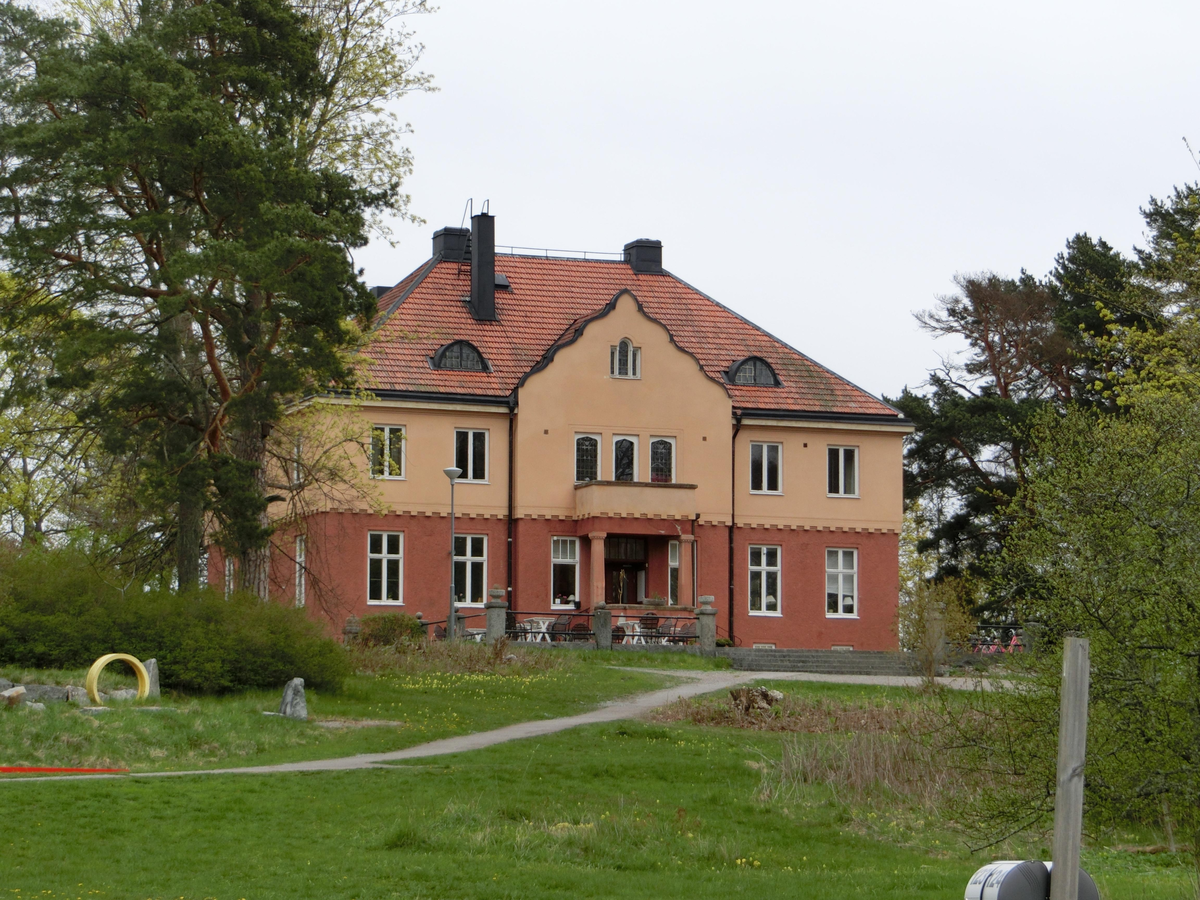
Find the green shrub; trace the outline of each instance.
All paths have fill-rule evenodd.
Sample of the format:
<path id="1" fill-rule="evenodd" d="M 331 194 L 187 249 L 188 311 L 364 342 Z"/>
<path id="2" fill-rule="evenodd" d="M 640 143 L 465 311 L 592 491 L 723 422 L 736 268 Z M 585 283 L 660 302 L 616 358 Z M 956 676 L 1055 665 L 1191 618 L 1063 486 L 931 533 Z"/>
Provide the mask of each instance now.
<path id="1" fill-rule="evenodd" d="M 81 554 L 71 550 L 37 550 L 5 554 L 0 561 L 0 663 L 35 668 L 75 668 L 88 666 L 101 655 L 112 652 L 127 652 L 141 659 L 157 658 L 162 686 L 197 693 L 222 693 L 249 687 L 279 687 L 292 677 L 303 677 L 307 686 L 336 689 L 350 672 L 349 658 L 339 644 L 325 636 L 320 625 L 308 619 L 303 611 L 239 594 L 227 599 L 210 590 L 183 594 L 164 588 L 132 583 L 118 573 L 95 568 Z"/>
<path id="2" fill-rule="evenodd" d="M 426 637 L 426 626 L 413 616 L 403 613 L 387 613 L 362 617 L 359 639 L 362 644 L 369 647 L 407 645 L 422 643 Z"/>

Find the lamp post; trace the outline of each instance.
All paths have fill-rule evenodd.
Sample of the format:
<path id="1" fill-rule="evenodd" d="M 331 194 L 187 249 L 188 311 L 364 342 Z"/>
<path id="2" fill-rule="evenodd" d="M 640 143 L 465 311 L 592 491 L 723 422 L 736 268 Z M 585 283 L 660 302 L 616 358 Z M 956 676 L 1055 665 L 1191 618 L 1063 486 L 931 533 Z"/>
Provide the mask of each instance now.
<path id="1" fill-rule="evenodd" d="M 446 629 L 447 639 L 452 641 L 455 637 L 456 623 L 455 596 L 455 575 L 454 554 L 455 534 L 454 503 L 454 489 L 457 478 L 463 473 L 458 467 L 448 467 L 443 470 L 450 482 L 450 518 L 451 538 L 450 547 L 451 551 L 450 558 L 450 587 L 449 612 Z"/>

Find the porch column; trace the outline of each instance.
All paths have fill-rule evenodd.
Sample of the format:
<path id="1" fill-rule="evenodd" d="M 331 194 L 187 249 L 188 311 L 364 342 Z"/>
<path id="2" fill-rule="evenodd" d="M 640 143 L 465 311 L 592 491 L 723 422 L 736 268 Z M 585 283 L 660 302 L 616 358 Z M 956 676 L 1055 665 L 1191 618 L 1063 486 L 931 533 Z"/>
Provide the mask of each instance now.
<path id="1" fill-rule="evenodd" d="M 690 607 L 694 605 L 693 586 L 693 566 L 692 562 L 695 538 L 693 535 L 680 535 L 679 562 L 678 602 L 680 606 L 686 606 Z"/>
<path id="2" fill-rule="evenodd" d="M 606 532 L 590 532 L 588 535 L 590 544 L 591 608 L 595 609 L 598 605 L 605 602 L 605 560 L 604 549 Z"/>

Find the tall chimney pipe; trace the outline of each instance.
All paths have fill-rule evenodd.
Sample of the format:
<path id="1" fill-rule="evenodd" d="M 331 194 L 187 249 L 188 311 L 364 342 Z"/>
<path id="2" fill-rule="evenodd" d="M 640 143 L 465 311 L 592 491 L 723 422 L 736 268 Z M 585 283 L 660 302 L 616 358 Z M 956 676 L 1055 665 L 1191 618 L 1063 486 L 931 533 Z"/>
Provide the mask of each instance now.
<path id="1" fill-rule="evenodd" d="M 497 318 L 495 308 L 495 226 L 494 217 L 486 213 L 472 216 L 470 251 L 471 255 L 471 285 L 470 310 L 476 320 L 493 320 Z"/>

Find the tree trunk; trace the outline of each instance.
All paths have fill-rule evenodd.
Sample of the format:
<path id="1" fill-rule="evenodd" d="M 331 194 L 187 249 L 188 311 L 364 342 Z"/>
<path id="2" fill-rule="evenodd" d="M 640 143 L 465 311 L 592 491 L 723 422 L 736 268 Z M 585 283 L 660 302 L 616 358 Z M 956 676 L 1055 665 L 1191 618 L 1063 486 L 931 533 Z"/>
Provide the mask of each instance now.
<path id="1" fill-rule="evenodd" d="M 263 603 L 269 599 L 271 546 L 269 538 L 270 524 L 267 505 L 264 501 L 257 516 L 262 538 L 251 546 L 243 547 L 240 557 L 240 589 L 255 594 Z M 243 461 L 255 465 L 254 480 L 257 495 L 263 498 L 267 497 L 267 455 L 266 436 L 267 426 L 255 426 L 253 432 L 241 434 L 236 442 L 237 455 Z"/>
<path id="2" fill-rule="evenodd" d="M 191 492 L 185 489 L 180 492 L 177 512 L 176 569 L 178 590 L 182 592 L 195 590 L 199 587 L 200 565 L 204 535 L 204 514 L 203 503 Z"/>

